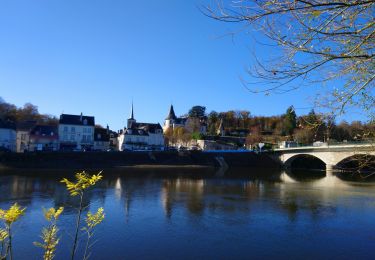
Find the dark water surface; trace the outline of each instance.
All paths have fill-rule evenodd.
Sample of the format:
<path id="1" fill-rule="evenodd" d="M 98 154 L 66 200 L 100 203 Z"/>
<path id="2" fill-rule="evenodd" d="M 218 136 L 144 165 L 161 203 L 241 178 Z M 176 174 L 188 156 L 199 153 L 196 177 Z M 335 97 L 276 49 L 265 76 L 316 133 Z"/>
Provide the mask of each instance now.
<path id="1" fill-rule="evenodd" d="M 120 171 L 104 171 L 104 180 L 84 198 L 89 209 L 94 211 L 99 207 L 105 207 L 106 218 L 96 231 L 95 237 L 97 241 L 93 249 L 91 259 L 227 259 L 231 258 L 246 259 L 280 258 L 285 259 L 375 259 L 375 183 L 345 180 L 331 175 L 323 175 L 315 176 L 308 174 L 267 173 L 260 170 L 233 170 L 221 178 L 210 172 L 181 170 L 136 171 L 125 169 Z M 71 236 L 75 220 L 73 207 L 78 203 L 70 197 L 59 180 L 68 173 L 56 171 L 39 171 L 25 170 L 21 172 L 0 171 L 0 208 L 7 208 L 16 201 L 27 208 L 26 215 L 15 225 L 14 248 L 15 259 L 40 259 L 42 255 L 41 249 L 33 246 L 33 241 L 39 241 L 40 230 L 46 223 L 42 216 L 42 208 L 65 206 L 66 208 L 59 222 L 61 241 L 55 259 L 68 259 L 72 239 Z"/>

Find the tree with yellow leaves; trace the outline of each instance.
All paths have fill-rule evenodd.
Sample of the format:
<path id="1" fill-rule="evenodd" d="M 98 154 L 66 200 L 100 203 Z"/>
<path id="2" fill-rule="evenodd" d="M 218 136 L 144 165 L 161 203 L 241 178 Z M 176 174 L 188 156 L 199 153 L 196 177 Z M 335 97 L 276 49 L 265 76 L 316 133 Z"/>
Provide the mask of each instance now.
<path id="1" fill-rule="evenodd" d="M 94 185 L 103 178 L 100 171 L 98 174 L 90 175 L 84 171 L 82 172 L 76 173 L 75 178 L 76 178 L 76 182 L 71 181 L 65 178 L 61 182 L 66 184 L 67 189 L 71 196 L 79 196 L 79 206 L 77 214 L 76 228 L 75 230 L 73 246 L 71 254 L 71 259 L 73 260 L 76 252 L 78 237 L 81 221 L 81 217 L 83 209 L 84 209 L 83 204 L 83 198 L 86 190 Z M 104 214 L 103 217 L 104 219 Z"/>
<path id="2" fill-rule="evenodd" d="M 85 250 L 83 259 L 85 260 L 89 258 L 90 254 L 89 250 L 92 246 L 93 245 L 89 243 L 94 233 L 94 228 L 103 221 L 105 216 L 104 211 L 104 210 L 101 206 L 97 211 L 97 212 L 93 214 L 94 213 L 88 212 L 85 221 L 86 226 L 81 229 L 87 233 L 87 238 Z"/>
<path id="3" fill-rule="evenodd" d="M 45 218 L 49 223 L 48 227 L 43 228 L 41 237 L 43 241 L 42 243 L 38 242 L 34 242 L 34 246 L 35 245 L 44 249 L 44 254 L 43 259 L 46 260 L 50 260 L 54 258 L 54 253 L 59 242 L 59 238 L 57 236 L 58 230 L 59 230 L 57 226 L 57 221 L 64 209 L 65 208 L 61 207 L 56 210 L 55 208 L 51 208 L 47 210 L 43 209 Z"/>
<path id="4" fill-rule="evenodd" d="M 0 209 L 0 219 L 4 222 L 5 226 L 5 229 L 0 229 L 0 240 L 2 244 L 1 254 L 0 257 L 6 259 L 9 254 L 9 259 L 11 260 L 13 259 L 12 246 L 12 227 L 13 223 L 17 221 L 24 213 L 26 209 L 27 208 L 23 208 L 16 203 L 15 203 L 7 210 Z M 5 243 L 6 245 L 5 255 L 3 255 L 3 250 Z"/>

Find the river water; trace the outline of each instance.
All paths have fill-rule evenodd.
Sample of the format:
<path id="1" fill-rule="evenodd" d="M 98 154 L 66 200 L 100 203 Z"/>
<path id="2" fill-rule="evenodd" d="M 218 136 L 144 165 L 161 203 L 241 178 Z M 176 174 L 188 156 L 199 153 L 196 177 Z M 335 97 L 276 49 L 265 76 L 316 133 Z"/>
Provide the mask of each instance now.
<path id="1" fill-rule="evenodd" d="M 353 180 L 332 175 L 303 173 L 268 172 L 252 169 L 233 169 L 224 175 L 202 170 L 151 170 L 137 171 L 124 169 L 119 171 L 104 171 L 104 179 L 91 191 L 86 195 L 84 200 L 88 210 L 94 211 L 99 207 L 104 207 L 106 215 L 104 222 L 96 229 L 91 259 L 227 259 L 231 258 L 246 259 L 268 259 L 272 258 L 293 259 L 375 259 L 375 182 Z M 56 259 L 68 259 L 71 246 L 77 201 L 69 196 L 59 179 L 70 174 L 63 171 L 6 171 L 0 171 L 0 208 L 8 208 L 14 201 L 26 207 L 26 214 L 14 225 L 14 259 L 40 259 L 43 255 L 41 249 L 34 246 L 33 242 L 38 241 L 41 228 L 46 224 L 42 216 L 42 208 L 65 206 L 65 210 L 59 222 L 61 239 L 56 255 Z M 79 245 L 78 258 L 82 253 L 85 236 Z"/>

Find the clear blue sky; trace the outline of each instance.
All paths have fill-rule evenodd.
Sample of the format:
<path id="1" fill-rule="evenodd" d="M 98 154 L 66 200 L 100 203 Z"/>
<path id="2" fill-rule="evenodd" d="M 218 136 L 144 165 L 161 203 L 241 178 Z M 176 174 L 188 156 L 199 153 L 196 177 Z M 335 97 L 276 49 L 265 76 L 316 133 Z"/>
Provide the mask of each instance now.
<path id="1" fill-rule="evenodd" d="M 207 111 L 248 110 L 254 115 L 275 115 L 283 113 L 290 104 L 298 108 L 311 107 L 311 97 L 314 93 L 314 87 L 282 95 L 274 95 L 268 96 L 251 94 L 241 85 L 240 76 L 246 76 L 245 68 L 252 63 L 251 51 L 255 51 L 264 58 L 271 53 L 256 45 L 249 34 L 239 33 L 233 38 L 224 34 L 239 29 L 236 25 L 217 22 L 203 15 L 197 8 L 202 2 L 198 0 L 153 0 L 137 1 L 115 0 L 3 0 L 0 3 L 0 96 L 6 101 L 21 107 L 26 101 L 37 105 L 40 112 L 58 115 L 62 113 L 94 115 L 97 123 L 104 125 L 108 123 L 113 131 L 123 127 L 130 112 L 131 101 L 134 100 L 135 116 L 138 121 L 163 123 L 172 102 L 178 115 L 186 113 L 192 105 L 203 105 L 207 107 Z M 308 110 L 297 110 L 297 114 L 308 113 Z"/>

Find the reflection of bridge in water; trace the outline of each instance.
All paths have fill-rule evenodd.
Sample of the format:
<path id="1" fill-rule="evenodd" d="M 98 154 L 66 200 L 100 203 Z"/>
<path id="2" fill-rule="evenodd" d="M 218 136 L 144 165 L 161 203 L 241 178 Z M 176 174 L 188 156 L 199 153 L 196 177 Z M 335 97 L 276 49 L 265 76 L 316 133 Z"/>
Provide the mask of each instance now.
<path id="1" fill-rule="evenodd" d="M 316 146 L 296 147 L 275 149 L 273 154 L 271 156 L 280 161 L 287 168 L 291 168 L 296 160 L 303 160 L 306 158 L 313 158 L 319 160 L 325 164 L 326 170 L 332 170 L 338 168 L 340 164 L 344 163 L 364 155 L 371 158 L 373 164 L 375 161 L 375 144 L 343 144 L 339 145 L 330 145 Z"/>

